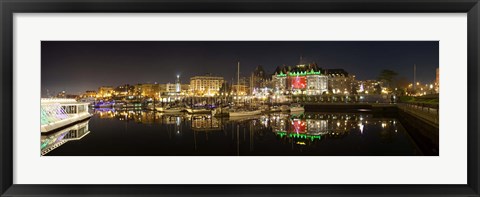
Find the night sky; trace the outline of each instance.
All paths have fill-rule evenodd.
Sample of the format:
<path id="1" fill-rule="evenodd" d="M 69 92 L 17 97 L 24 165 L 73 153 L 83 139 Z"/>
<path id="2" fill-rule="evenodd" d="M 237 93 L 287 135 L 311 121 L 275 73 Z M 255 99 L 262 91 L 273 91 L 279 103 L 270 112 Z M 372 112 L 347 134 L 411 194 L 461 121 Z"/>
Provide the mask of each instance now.
<path id="1" fill-rule="evenodd" d="M 304 62 L 315 62 L 321 67 L 329 69 L 342 68 L 348 72 L 355 75 L 358 80 L 376 79 L 382 69 L 388 69 L 396 71 L 399 75 L 413 81 L 413 64 L 417 66 L 417 81 L 429 83 L 435 81 L 435 70 L 439 64 L 439 43 L 434 41 L 286 41 L 41 41 L 41 77 L 42 97 L 46 96 L 47 88 L 51 96 L 63 90 L 70 94 L 79 94 L 89 90 L 97 90 L 99 86 L 105 85 L 116 86 L 125 84 L 150 83 L 174 83 L 177 74 L 180 74 L 182 83 L 189 83 L 190 77 L 207 73 L 223 77 L 230 82 L 236 75 L 237 61 L 240 61 L 241 76 L 249 76 L 256 66 L 262 65 L 267 73 L 272 73 L 278 65 L 289 65 L 293 66 L 299 63 L 301 56 Z"/>

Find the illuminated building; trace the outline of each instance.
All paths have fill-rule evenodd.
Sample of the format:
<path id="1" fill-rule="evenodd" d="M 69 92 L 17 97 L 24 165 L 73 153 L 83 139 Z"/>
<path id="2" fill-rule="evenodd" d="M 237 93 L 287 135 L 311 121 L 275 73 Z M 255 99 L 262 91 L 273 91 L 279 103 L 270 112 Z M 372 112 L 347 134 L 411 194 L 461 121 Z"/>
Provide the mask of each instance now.
<path id="1" fill-rule="evenodd" d="M 177 75 L 177 78 L 175 86 L 175 91 L 176 93 L 180 93 L 181 91 L 180 77 L 179 79 L 180 75 Z"/>
<path id="2" fill-rule="evenodd" d="M 354 82 L 355 80 L 353 75 L 351 75 L 343 69 L 328 69 L 327 68 L 326 73 L 328 76 L 328 91 L 334 94 L 350 94 L 352 90 L 356 85 Z"/>
<path id="3" fill-rule="evenodd" d="M 247 95 L 248 92 L 250 92 L 249 89 L 250 88 L 246 85 L 241 84 L 239 85 L 236 84 L 232 85 L 232 90 L 231 90 L 233 94 L 243 95 Z"/>
<path id="4" fill-rule="evenodd" d="M 96 92 L 96 91 L 91 90 L 87 90 L 83 95 L 82 97 L 95 97 L 97 93 Z"/>
<path id="5" fill-rule="evenodd" d="M 165 91 L 168 93 L 177 93 L 177 84 L 167 83 L 165 86 Z"/>
<path id="6" fill-rule="evenodd" d="M 179 95 L 182 94 L 186 94 L 189 90 L 189 84 L 180 84 L 174 83 L 176 84 L 168 83 L 163 85 L 164 87 L 162 93 L 165 92 L 167 94 L 171 95 L 175 94 Z"/>
<path id="7" fill-rule="evenodd" d="M 102 86 L 98 88 L 97 98 L 98 97 L 111 97 L 114 91 L 114 88 L 111 86 Z"/>
<path id="8" fill-rule="evenodd" d="M 328 91 L 328 78 L 323 69 L 319 68 L 316 64 L 301 64 L 293 67 L 288 66 L 278 67 L 277 68 L 272 78 L 274 85 L 274 91 L 277 93 L 284 94 L 290 92 L 294 94 L 321 95 Z"/>
<path id="9" fill-rule="evenodd" d="M 358 89 L 358 93 L 363 94 L 374 94 L 379 93 L 377 92 L 382 90 L 378 90 L 378 87 L 381 86 L 381 83 L 375 80 L 366 80 L 364 81 L 358 81 L 359 86 Z"/>
<path id="10" fill-rule="evenodd" d="M 133 94 L 135 91 L 135 87 L 128 84 L 124 84 L 126 85 L 121 85 L 115 88 L 114 95 L 117 97 L 124 97 L 129 95 L 133 95 Z"/>
<path id="11" fill-rule="evenodd" d="M 139 84 L 135 85 L 135 91 L 138 97 L 139 96 L 152 98 L 154 97 L 158 97 L 161 90 L 162 89 L 160 84 L 155 84 L 147 83 L 145 84 Z"/>
<path id="12" fill-rule="evenodd" d="M 268 80 L 268 78 L 262 66 L 260 65 L 256 67 L 256 68 L 252 73 L 250 85 L 250 89 L 253 93 L 253 91 L 266 86 L 266 84 L 265 84 Z"/>
<path id="13" fill-rule="evenodd" d="M 75 99 L 79 98 L 79 95 L 68 94 L 64 91 L 59 92 L 55 97 L 58 98 L 64 98 Z"/>
<path id="14" fill-rule="evenodd" d="M 195 76 L 190 78 L 190 89 L 193 94 L 197 96 L 211 96 L 218 95 L 224 81 L 224 77 L 212 76 L 211 74 L 207 73 L 206 75 L 202 76 Z"/>
<path id="15" fill-rule="evenodd" d="M 96 95 L 97 95 L 96 91 L 91 90 L 87 90 L 85 93 L 80 96 L 79 100 L 80 102 L 93 103 L 95 102 Z"/>

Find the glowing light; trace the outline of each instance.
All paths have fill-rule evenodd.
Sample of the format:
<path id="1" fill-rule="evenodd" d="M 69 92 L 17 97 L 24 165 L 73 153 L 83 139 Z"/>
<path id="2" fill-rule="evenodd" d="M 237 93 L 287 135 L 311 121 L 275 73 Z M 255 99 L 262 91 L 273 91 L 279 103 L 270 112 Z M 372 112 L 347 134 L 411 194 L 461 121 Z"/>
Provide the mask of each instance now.
<path id="1" fill-rule="evenodd" d="M 286 77 L 287 75 L 282 72 L 282 71 L 276 76 L 281 77 Z"/>
<path id="2" fill-rule="evenodd" d="M 361 123 L 358 124 L 361 134 L 363 134 L 364 125 Z"/>

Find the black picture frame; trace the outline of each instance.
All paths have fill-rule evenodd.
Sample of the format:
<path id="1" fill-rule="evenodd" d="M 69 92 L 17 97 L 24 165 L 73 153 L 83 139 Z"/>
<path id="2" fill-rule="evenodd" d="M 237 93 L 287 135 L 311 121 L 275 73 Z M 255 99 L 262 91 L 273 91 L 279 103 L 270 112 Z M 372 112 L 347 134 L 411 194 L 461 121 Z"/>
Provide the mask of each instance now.
<path id="1" fill-rule="evenodd" d="M 339 0 L 258 0 L 254 1 L 244 0 L 139 0 L 88 0 L 83 1 L 75 0 L 0 0 L 1 14 L 1 49 L 0 112 L 1 141 L 0 146 L 0 192 L 1 196 L 132 196 L 141 195 L 164 196 L 188 196 L 192 195 L 209 196 L 213 195 L 250 196 L 263 196 L 272 195 L 295 196 L 333 195 L 338 196 L 369 196 L 373 195 L 386 196 L 479 196 L 479 118 L 479 82 L 478 78 L 480 65 L 479 54 L 480 36 L 479 32 L 480 22 L 480 7 L 479 0 Z M 332 13 L 442 13 L 467 13 L 468 21 L 468 184 L 462 185 L 31 185 L 13 184 L 13 114 L 13 81 L 13 13 L 102 13 L 130 13 L 159 12 L 198 13 L 202 12 L 221 13 L 225 12 L 246 13 L 256 13 L 260 12 L 275 13 L 313 13 L 317 12 Z"/>

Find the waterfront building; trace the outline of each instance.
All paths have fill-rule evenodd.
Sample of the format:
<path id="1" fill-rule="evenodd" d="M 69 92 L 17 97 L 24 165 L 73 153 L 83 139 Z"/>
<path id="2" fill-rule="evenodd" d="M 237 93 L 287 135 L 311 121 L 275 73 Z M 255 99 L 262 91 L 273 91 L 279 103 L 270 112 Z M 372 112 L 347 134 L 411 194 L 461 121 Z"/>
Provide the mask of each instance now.
<path id="1" fill-rule="evenodd" d="M 175 92 L 179 94 L 181 91 L 181 90 L 180 75 L 177 75 L 177 77 L 175 85 Z"/>
<path id="2" fill-rule="evenodd" d="M 79 95 L 69 94 L 66 93 L 66 91 L 62 91 L 58 93 L 55 97 L 56 98 L 65 98 L 72 99 L 76 99 L 80 97 Z"/>
<path id="3" fill-rule="evenodd" d="M 96 100 L 96 93 L 97 95 L 96 91 L 91 90 L 87 90 L 85 93 L 79 96 L 79 100 L 77 101 L 89 103 L 94 103 Z"/>
<path id="4" fill-rule="evenodd" d="M 161 84 L 153 83 L 155 84 L 150 83 L 147 83 L 143 84 L 139 84 L 135 85 L 135 91 L 138 96 L 143 97 L 155 98 L 159 97 L 160 92 L 164 89 Z"/>
<path id="5" fill-rule="evenodd" d="M 246 95 L 250 92 L 250 88 L 246 85 L 242 84 L 236 85 L 238 84 L 234 84 L 233 86 L 232 84 L 232 88 L 231 93 L 234 95 Z"/>
<path id="6" fill-rule="evenodd" d="M 326 73 L 328 76 L 328 89 L 330 93 L 337 94 L 350 94 L 352 91 L 355 85 L 355 76 L 351 75 L 343 69 L 328 69 L 327 68 Z"/>
<path id="7" fill-rule="evenodd" d="M 218 95 L 224 81 L 224 77 L 214 76 L 209 73 L 208 73 L 202 76 L 195 76 L 190 78 L 190 89 L 193 95 L 198 96 L 211 96 Z"/>
<path id="8" fill-rule="evenodd" d="M 250 93 L 253 94 L 255 90 L 265 87 L 266 83 L 268 80 L 267 74 L 261 65 L 260 65 L 258 66 L 257 66 L 253 72 L 252 71 L 250 82 Z"/>
<path id="9" fill-rule="evenodd" d="M 86 97 L 96 97 L 96 93 L 97 95 L 96 91 L 92 90 L 88 90 L 81 96 L 85 98 Z"/>
<path id="10" fill-rule="evenodd" d="M 365 80 L 363 81 L 358 81 L 358 90 L 357 92 L 361 94 L 376 94 L 380 92 L 381 92 L 381 82 L 380 82 L 376 80 Z"/>
<path id="11" fill-rule="evenodd" d="M 102 86 L 98 88 L 97 98 L 98 97 L 103 97 L 101 98 L 110 97 L 113 95 L 114 89 L 112 86 Z"/>
<path id="12" fill-rule="evenodd" d="M 177 90 L 177 84 L 170 83 L 166 83 L 168 84 L 165 84 L 165 87 L 166 93 L 178 93 Z"/>
<path id="13" fill-rule="evenodd" d="M 292 67 L 288 66 L 277 67 L 273 76 L 272 75 L 272 79 L 274 86 L 274 90 L 273 90 L 275 94 L 288 94 L 290 93 L 296 95 L 296 94 L 313 95 L 320 95 L 326 93 L 328 90 L 328 78 L 323 69 L 319 68 L 317 64 L 313 63 L 314 64 L 300 64 Z"/>
<path id="14" fill-rule="evenodd" d="M 114 93 L 115 97 L 119 98 L 123 98 L 127 96 L 132 95 L 135 93 L 135 87 L 131 85 L 127 84 L 125 84 L 123 85 L 117 86 L 114 91 Z"/>

